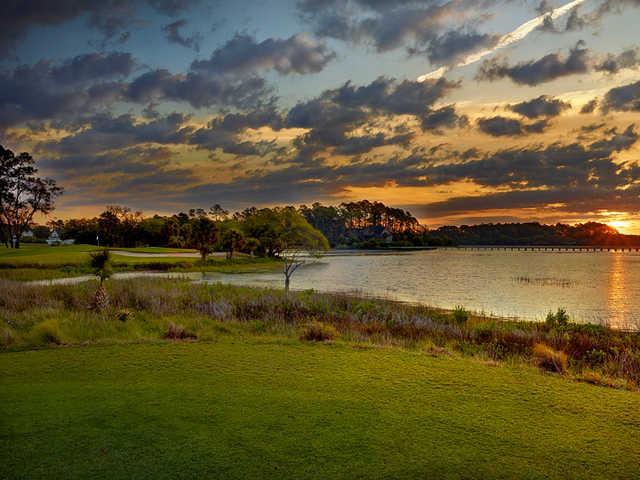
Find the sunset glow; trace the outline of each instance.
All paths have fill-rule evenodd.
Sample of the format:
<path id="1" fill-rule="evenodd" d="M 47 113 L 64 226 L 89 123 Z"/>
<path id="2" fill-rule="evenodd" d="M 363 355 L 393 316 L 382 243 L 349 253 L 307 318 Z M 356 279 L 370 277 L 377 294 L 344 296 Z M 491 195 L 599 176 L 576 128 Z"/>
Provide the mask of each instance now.
<path id="1" fill-rule="evenodd" d="M 3 16 L 6 26 L 0 34 L 0 144 L 12 150 L 33 152 L 43 174 L 55 178 L 66 189 L 53 215 L 61 219 L 94 214 L 110 204 L 125 205 L 149 215 L 220 203 L 231 210 L 263 205 L 331 203 L 368 198 L 409 210 L 425 224 L 537 221 L 545 223 L 603 221 L 627 233 L 640 233 L 640 121 L 640 46 L 633 44 L 640 13 L 635 3 L 601 0 L 506 3 L 469 0 L 398 2 L 359 0 L 295 0 L 280 2 L 221 2 L 214 7 L 197 0 L 162 2 L 143 1 L 111 9 L 98 2 L 81 2 L 77 9 L 22 19 L 19 9 Z"/>

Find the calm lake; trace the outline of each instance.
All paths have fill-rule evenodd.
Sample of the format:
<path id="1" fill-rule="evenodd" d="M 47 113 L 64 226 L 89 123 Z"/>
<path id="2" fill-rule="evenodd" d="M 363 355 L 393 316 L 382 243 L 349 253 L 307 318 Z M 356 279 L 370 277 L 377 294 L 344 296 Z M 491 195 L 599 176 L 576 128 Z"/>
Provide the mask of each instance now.
<path id="1" fill-rule="evenodd" d="M 358 292 L 368 295 L 447 308 L 461 305 L 468 309 L 489 314 L 532 320 L 543 320 L 548 311 L 564 306 L 572 317 L 581 322 L 607 323 L 616 328 L 638 328 L 640 324 L 640 252 L 571 252 L 503 251 L 497 250 L 473 251 L 450 249 L 408 252 L 331 254 L 325 257 L 319 263 L 302 267 L 294 275 L 291 288 L 335 292 Z M 219 281 L 245 285 L 282 287 L 283 279 L 280 273 L 264 274 L 207 274 L 205 281 L 215 282 Z"/>

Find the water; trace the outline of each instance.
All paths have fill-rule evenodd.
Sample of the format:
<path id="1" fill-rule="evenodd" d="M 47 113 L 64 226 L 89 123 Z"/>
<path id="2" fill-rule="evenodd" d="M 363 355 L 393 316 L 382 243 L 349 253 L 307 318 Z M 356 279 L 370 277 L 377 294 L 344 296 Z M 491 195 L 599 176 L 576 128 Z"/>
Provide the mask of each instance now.
<path id="1" fill-rule="evenodd" d="M 475 251 L 441 249 L 428 251 L 372 253 L 360 252 L 325 256 L 318 264 L 302 266 L 292 277 L 292 289 L 312 289 L 328 292 L 356 292 L 368 295 L 447 308 L 461 305 L 470 310 L 503 317 L 513 317 L 526 320 L 543 320 L 548 311 L 563 307 L 577 321 L 611 325 L 616 328 L 637 329 L 640 325 L 640 252 L 568 252 L 503 251 L 497 250 Z M 239 274 L 199 273 L 180 274 L 168 273 L 128 272 L 115 277 L 131 278 L 138 276 L 183 277 L 198 281 L 231 283 L 240 285 L 261 286 L 283 288 L 282 273 Z M 40 283 L 71 283 L 88 279 L 80 277 Z"/>
<path id="2" fill-rule="evenodd" d="M 566 308 L 571 317 L 579 321 L 610 325 L 616 328 L 638 328 L 640 324 L 640 252 L 595 252 L 473 251 L 442 249 L 438 250 L 369 255 L 360 253 L 325 257 L 320 263 L 302 267 L 293 275 L 292 288 L 324 291 L 361 292 L 369 295 L 447 308 L 461 305 L 468 309 L 492 315 L 530 320 L 543 320 L 548 312 L 559 307 Z M 271 274 L 207 275 L 207 282 L 221 281 L 245 285 L 283 287 L 282 273 Z"/>

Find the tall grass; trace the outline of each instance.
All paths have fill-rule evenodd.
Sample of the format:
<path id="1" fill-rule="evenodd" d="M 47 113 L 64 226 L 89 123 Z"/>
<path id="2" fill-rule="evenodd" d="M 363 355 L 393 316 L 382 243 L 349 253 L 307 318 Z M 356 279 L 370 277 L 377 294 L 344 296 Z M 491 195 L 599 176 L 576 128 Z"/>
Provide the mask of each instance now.
<path id="1" fill-rule="evenodd" d="M 522 360 L 540 364 L 539 356 L 534 355 L 535 344 L 542 344 L 568 358 L 566 368 L 555 369 L 592 377 L 624 379 L 631 388 L 640 384 L 640 333 L 616 331 L 606 327 L 572 323 L 563 311 L 552 314 L 547 322 L 502 321 L 472 314 L 461 308 L 449 312 L 424 306 L 409 305 L 343 294 L 322 294 L 312 291 L 294 292 L 287 296 L 280 290 L 194 283 L 176 280 L 139 278 L 111 281 L 108 287 L 112 305 L 102 313 L 88 310 L 97 282 L 55 286 L 26 286 L 17 282 L 0 280 L 0 338 L 3 348 L 28 348 L 44 345 L 119 342 L 158 341 L 168 338 L 210 340 L 221 334 L 237 330 L 254 333 L 299 336 L 304 329 L 321 324 L 334 337 L 349 342 L 398 345 L 403 347 L 443 349 L 500 360 Z"/>

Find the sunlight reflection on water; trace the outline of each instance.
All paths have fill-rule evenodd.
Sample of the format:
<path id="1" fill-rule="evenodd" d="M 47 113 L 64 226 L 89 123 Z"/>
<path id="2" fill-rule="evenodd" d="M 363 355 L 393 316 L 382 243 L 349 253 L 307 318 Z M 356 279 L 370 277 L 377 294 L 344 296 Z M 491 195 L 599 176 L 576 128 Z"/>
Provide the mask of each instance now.
<path id="1" fill-rule="evenodd" d="M 444 308 L 452 308 L 459 304 L 470 310 L 491 315 L 543 321 L 548 311 L 563 307 L 575 321 L 612 325 L 616 328 L 635 329 L 640 328 L 640 252 L 602 252 L 470 250 L 443 249 L 427 251 L 371 253 L 366 251 L 327 255 L 319 263 L 303 266 L 292 278 L 292 289 L 313 289 L 323 292 L 356 292 L 367 295 L 414 303 L 421 303 Z M 242 285 L 283 288 L 283 278 L 281 272 L 232 274 L 208 273 L 125 272 L 115 274 L 113 278 L 159 277 L 187 278 L 199 282 L 219 282 Z M 54 284 L 77 283 L 94 277 L 87 276 L 30 283 L 35 284 Z"/>
<path id="2" fill-rule="evenodd" d="M 548 311 L 563 307 L 578 321 L 609 324 L 617 328 L 637 328 L 640 323 L 640 254 L 635 252 L 569 252 L 433 250 L 407 253 L 376 255 L 355 254 L 325 257 L 319 264 L 305 266 L 296 273 L 292 281 L 293 288 L 323 291 L 360 291 L 370 295 L 446 308 L 462 305 L 469 309 L 494 315 L 542 321 Z M 219 281 L 245 285 L 282 287 L 282 279 L 279 273 L 263 274 L 207 274 L 206 281 L 215 282 Z"/>

